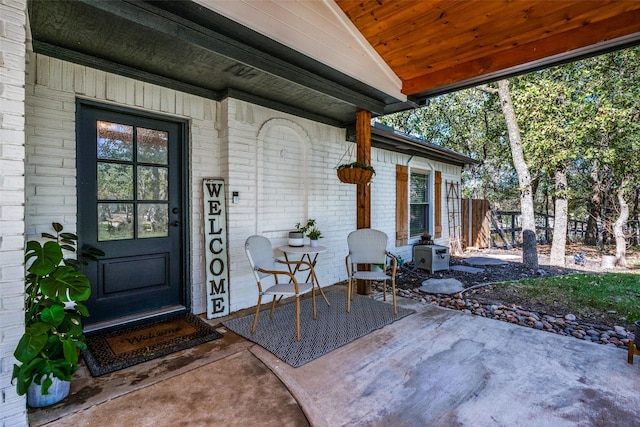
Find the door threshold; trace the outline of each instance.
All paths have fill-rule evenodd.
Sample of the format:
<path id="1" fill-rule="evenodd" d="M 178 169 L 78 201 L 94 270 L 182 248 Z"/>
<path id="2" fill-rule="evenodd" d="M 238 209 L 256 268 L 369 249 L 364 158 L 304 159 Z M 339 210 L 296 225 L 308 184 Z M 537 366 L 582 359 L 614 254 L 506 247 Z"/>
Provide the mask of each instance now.
<path id="1" fill-rule="evenodd" d="M 97 331 L 103 331 L 109 329 L 113 329 L 125 325 L 130 325 L 134 323 L 142 323 L 150 319 L 168 317 L 173 314 L 184 313 L 188 312 L 187 307 L 180 305 L 175 306 L 171 306 L 123 317 L 116 319 L 97 323 L 86 326 L 83 329 L 84 333 L 89 333 Z"/>

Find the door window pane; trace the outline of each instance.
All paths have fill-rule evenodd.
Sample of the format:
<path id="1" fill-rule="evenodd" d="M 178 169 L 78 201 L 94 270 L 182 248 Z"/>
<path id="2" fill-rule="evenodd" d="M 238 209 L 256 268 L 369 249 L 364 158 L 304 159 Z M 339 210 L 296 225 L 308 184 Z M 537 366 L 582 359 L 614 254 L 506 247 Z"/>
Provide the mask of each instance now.
<path id="1" fill-rule="evenodd" d="M 120 124 L 102 121 L 97 121 L 97 158 L 102 159 L 128 161 L 133 161 L 133 126 L 124 125 Z"/>
<path id="2" fill-rule="evenodd" d="M 168 159 L 168 132 L 142 128 L 137 128 L 137 161 L 143 163 L 149 163 L 167 165 Z"/>
<path id="3" fill-rule="evenodd" d="M 133 224 L 133 203 L 98 203 L 98 241 L 133 239 L 134 235 Z"/>
<path id="4" fill-rule="evenodd" d="M 137 178 L 138 184 L 137 189 L 138 193 L 137 196 L 139 200 L 167 200 L 168 192 L 168 169 L 164 167 L 146 166 L 137 166 L 138 173 Z"/>
<path id="5" fill-rule="evenodd" d="M 168 236 L 168 205 L 169 195 L 168 132 L 104 121 L 97 121 L 97 196 L 99 240 L 104 241 Z"/>
<path id="6" fill-rule="evenodd" d="M 125 164 L 98 162 L 97 167 L 97 191 L 99 200 L 133 200 L 133 166 Z"/>
<path id="7" fill-rule="evenodd" d="M 163 203 L 146 203 L 138 205 L 138 238 L 142 238 L 161 237 L 168 236 L 168 205 Z"/>

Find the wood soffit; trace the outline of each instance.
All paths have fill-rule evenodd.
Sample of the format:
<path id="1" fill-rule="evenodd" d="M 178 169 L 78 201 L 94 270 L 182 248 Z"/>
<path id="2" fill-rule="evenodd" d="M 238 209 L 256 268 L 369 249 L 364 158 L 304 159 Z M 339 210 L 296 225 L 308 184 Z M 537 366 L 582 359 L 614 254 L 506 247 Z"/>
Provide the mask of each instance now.
<path id="1" fill-rule="evenodd" d="M 371 111 L 374 116 L 415 108 L 435 95 L 640 43 L 640 1 L 581 1 L 477 0 L 473 1 L 417 0 L 334 0 L 402 82 L 402 90 L 410 100 L 403 102 L 279 43 L 191 1 L 91 0 L 27 1 L 34 51 L 73 62 L 218 100 L 229 96 L 320 122 L 344 127 L 354 122 L 357 110 Z"/>
<path id="2" fill-rule="evenodd" d="M 351 0 L 334 0 L 382 58 L 402 80 L 402 91 L 410 97 L 419 98 L 449 91 L 453 89 L 576 59 L 622 46 L 636 44 L 640 41 L 640 1 L 574 1 L 486 0 L 480 1 L 418 0 L 383 0 L 373 1 Z"/>

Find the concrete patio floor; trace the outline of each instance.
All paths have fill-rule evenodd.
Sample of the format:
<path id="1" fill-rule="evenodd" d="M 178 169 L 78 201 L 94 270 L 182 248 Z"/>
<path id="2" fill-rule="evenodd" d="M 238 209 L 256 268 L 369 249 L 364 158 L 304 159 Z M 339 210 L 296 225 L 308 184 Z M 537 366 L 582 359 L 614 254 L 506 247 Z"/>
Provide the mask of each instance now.
<path id="1" fill-rule="evenodd" d="M 83 367 L 72 383 L 72 394 L 62 403 L 49 408 L 30 411 L 30 425 L 71 426 L 133 425 L 140 426 L 188 425 L 193 426 L 306 426 L 612 426 L 640 426 L 640 355 L 634 365 L 627 364 L 627 353 L 620 349 L 544 332 L 399 298 L 399 304 L 416 309 L 416 313 L 372 333 L 298 368 L 293 368 L 260 347 L 221 327 L 222 339 L 98 378 L 91 378 Z"/>

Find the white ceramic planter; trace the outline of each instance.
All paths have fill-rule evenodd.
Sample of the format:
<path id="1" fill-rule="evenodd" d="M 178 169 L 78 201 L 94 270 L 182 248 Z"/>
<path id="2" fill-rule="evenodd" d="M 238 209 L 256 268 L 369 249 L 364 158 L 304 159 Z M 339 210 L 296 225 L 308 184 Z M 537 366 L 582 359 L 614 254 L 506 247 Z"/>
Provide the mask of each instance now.
<path id="1" fill-rule="evenodd" d="M 52 380 L 53 384 L 49 387 L 48 394 L 43 395 L 41 391 L 42 385 L 34 382 L 31 384 L 27 392 L 27 402 L 30 407 L 37 408 L 49 406 L 61 401 L 69 395 L 70 387 L 70 381 L 64 381 L 52 376 Z"/>
<path id="2" fill-rule="evenodd" d="M 303 233 L 297 232 L 289 232 L 288 245 L 294 247 L 300 247 L 304 246 L 304 237 Z"/>

